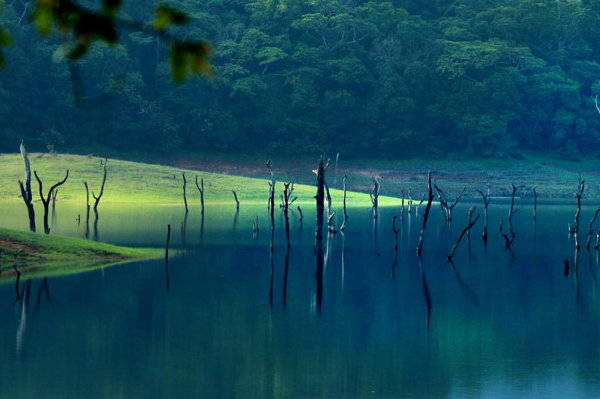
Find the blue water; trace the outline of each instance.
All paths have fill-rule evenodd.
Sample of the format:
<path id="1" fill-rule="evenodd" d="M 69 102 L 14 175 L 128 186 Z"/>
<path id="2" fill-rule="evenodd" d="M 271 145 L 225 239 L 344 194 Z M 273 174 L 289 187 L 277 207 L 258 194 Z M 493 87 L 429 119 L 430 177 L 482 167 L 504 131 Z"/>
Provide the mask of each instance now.
<path id="1" fill-rule="evenodd" d="M 437 206 L 433 206 L 421 259 L 415 255 L 423 215 L 405 213 L 395 252 L 391 216 L 400 214 L 399 208 L 383 208 L 375 225 L 369 209 L 351 208 L 345 232 L 323 238 L 323 275 L 317 275 L 313 216 L 307 208 L 302 223 L 296 211 L 290 215 L 290 245 L 288 254 L 283 217 L 277 209 L 273 255 L 270 251 L 270 234 L 266 207 L 242 207 L 236 218 L 234 207 L 208 207 L 203 225 L 199 213 L 192 209 L 185 223 L 180 207 L 105 207 L 90 238 L 122 245 L 165 246 L 167 223 L 172 225 L 170 260 L 139 262 L 68 276 L 28 279 L 24 274 L 17 287 L 5 269 L 0 287 L 0 398 L 495 398 L 596 398 L 600 393 L 600 271 L 598 251 L 585 249 L 590 218 L 596 208 L 590 204 L 581 211 L 580 237 L 584 247 L 575 254 L 574 241 L 567 228 L 575 212 L 573 204 L 543 204 L 538 210 L 538 220 L 533 222 L 531 203 L 521 203 L 513 219 L 516 237 L 511 250 L 506 250 L 498 228 L 501 218 L 507 223 L 508 204 L 491 202 L 488 245 L 481 240 L 483 218 L 473 228 L 470 239 L 463 238 L 451 265 L 445 259 L 467 222 L 468 205 L 458 204 L 451 226 L 445 224 Z M 57 205 L 53 234 L 84 236 L 83 224 L 76 222 L 78 208 Z M 2 205 L 0 225 L 27 229 L 24 205 Z M 260 231 L 253 235 L 252 224 L 258 215 Z"/>

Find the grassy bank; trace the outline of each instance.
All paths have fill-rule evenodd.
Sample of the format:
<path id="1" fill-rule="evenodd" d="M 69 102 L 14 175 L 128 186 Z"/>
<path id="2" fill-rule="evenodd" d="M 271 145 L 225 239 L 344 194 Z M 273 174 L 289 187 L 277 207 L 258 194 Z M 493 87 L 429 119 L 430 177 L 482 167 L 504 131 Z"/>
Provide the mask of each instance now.
<path id="1" fill-rule="evenodd" d="M 123 262 L 128 260 L 157 258 L 164 254 L 163 250 L 151 248 L 126 248 L 74 238 L 54 236 L 28 232 L 17 231 L 0 228 L 0 279 L 10 278 L 14 273 L 13 264 L 17 267 L 21 273 L 43 272 L 45 275 L 62 273 L 77 272 L 96 267 Z"/>
<path id="2" fill-rule="evenodd" d="M 241 203 L 266 203 L 269 189 L 268 179 L 209 172 L 202 170 L 202 165 L 194 165 L 194 168 L 165 166 L 109 159 L 107 165 L 108 175 L 101 203 L 130 204 L 183 204 L 183 184 L 182 173 L 186 172 L 188 202 L 197 204 L 200 200 L 200 195 L 195 185 L 196 176 L 204 181 L 206 203 L 235 203 L 232 190 L 235 190 Z M 68 180 L 59 190 L 57 201 L 86 204 L 86 193 L 83 181 L 87 180 L 90 190 L 90 200 L 93 204 L 92 192 L 99 194 L 103 173 L 99 157 L 58 154 L 40 154 L 34 153 L 29 155 L 32 173 L 35 169 L 42 180 L 45 195 L 51 186 L 64 178 L 67 168 L 70 172 Z M 0 201 L 21 201 L 18 180 L 24 178 L 23 160 L 19 154 L 0 154 Z M 296 184 L 293 195 L 298 197 L 297 203 L 314 203 L 315 188 L 309 185 Z M 349 192 L 347 200 L 349 205 L 370 205 L 369 194 Z M 34 199 L 39 201 L 38 184 L 32 175 L 32 189 L 34 193 Z M 342 194 L 341 190 L 331 190 L 333 201 L 341 201 Z M 277 196 L 284 190 L 281 181 L 276 187 Z M 384 204 L 394 199 L 381 196 L 380 203 Z M 290 176 L 277 176 L 278 180 L 288 179 L 292 181 L 297 180 Z M 267 172 L 264 162 L 260 165 Z"/>

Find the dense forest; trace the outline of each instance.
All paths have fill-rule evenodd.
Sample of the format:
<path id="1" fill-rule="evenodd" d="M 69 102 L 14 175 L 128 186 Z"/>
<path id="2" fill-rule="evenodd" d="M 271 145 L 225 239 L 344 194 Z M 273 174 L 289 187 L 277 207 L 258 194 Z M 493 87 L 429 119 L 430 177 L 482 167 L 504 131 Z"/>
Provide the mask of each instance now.
<path id="1" fill-rule="evenodd" d="M 95 44 L 76 65 L 69 67 L 58 33 L 42 39 L 31 22 L 32 0 L 0 0 L 0 27 L 12 37 L 12 46 L 1 48 L 5 66 L 0 75 L 0 152 L 17 151 L 20 140 L 25 137 L 30 150 L 86 152 L 98 147 L 161 152 L 176 150 L 280 151 L 286 153 L 340 152 L 349 155 L 407 158 L 415 156 L 454 157 L 502 157 L 526 148 L 571 157 L 600 155 L 600 110 L 594 102 L 600 88 L 600 0 L 403 0 L 385 1 L 337 0 L 178 0 L 166 2 L 191 16 L 189 23 L 172 31 L 181 37 L 204 38 L 212 44 L 214 77 L 187 79 L 181 84 L 174 84 L 167 59 L 169 42 L 140 31 L 121 29 L 117 45 Z M 155 1 L 125 0 L 119 15 L 123 20 L 152 21 Z M 98 8 L 99 1 L 87 0 L 79 3 Z"/>

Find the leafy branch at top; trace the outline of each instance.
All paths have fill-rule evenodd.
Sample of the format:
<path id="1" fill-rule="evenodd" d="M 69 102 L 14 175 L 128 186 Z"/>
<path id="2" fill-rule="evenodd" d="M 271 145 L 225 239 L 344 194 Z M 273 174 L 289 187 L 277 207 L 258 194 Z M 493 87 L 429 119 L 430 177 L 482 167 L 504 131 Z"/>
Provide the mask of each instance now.
<path id="1" fill-rule="evenodd" d="M 211 46 L 206 41 L 180 39 L 168 30 L 169 27 L 183 25 L 188 21 L 187 15 L 176 9 L 166 5 L 158 5 L 155 10 L 155 18 L 152 24 L 141 23 L 136 21 L 117 18 L 121 6 L 122 0 L 102 0 L 102 10 L 96 11 L 87 9 L 71 0 L 37 0 L 31 15 L 40 35 L 47 37 L 55 26 L 63 40 L 72 40 L 73 45 L 68 55 L 69 61 L 76 61 L 85 55 L 93 43 L 98 40 L 111 44 L 117 43 L 118 39 L 117 27 L 155 35 L 171 43 L 169 56 L 172 75 L 175 82 L 180 82 L 189 74 L 200 74 L 210 78 L 212 72 L 209 60 L 211 53 Z M 0 47 L 10 45 L 11 39 L 8 33 L 0 27 Z M 3 66 L 3 58 L 0 52 L 0 66 Z"/>

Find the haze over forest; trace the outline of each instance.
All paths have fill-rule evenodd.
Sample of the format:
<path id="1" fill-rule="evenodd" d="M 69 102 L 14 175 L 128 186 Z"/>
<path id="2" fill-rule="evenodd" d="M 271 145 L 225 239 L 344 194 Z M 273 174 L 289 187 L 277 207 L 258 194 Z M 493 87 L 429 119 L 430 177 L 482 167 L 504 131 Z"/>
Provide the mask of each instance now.
<path id="1" fill-rule="evenodd" d="M 118 45 L 95 44 L 77 65 L 80 77 L 72 75 L 57 34 L 42 39 L 30 21 L 31 2 L 0 0 L 0 26 L 12 35 L 13 47 L 1 49 L 7 66 L 0 72 L 0 152 L 16 152 L 22 138 L 30 151 L 92 152 L 101 147 L 162 153 L 175 150 L 279 151 L 292 154 L 330 152 L 356 156 L 415 157 L 500 157 L 525 149 L 569 157 L 600 155 L 600 111 L 593 102 L 600 89 L 600 0 L 565 1 L 545 0 L 413 0 L 381 1 L 307 0 L 184 0 L 164 2 L 188 13 L 192 21 L 173 32 L 181 37 L 208 39 L 213 48 L 214 79 L 190 78 L 180 85 L 174 84 L 168 65 L 168 44 L 144 33 L 120 30 Z M 137 21 L 153 21 L 155 4 L 139 0 L 125 0 L 120 17 Z M 76 80 L 82 78 L 84 92 L 75 94 Z M 101 2 L 89 0 L 80 2 L 96 8 Z"/>

